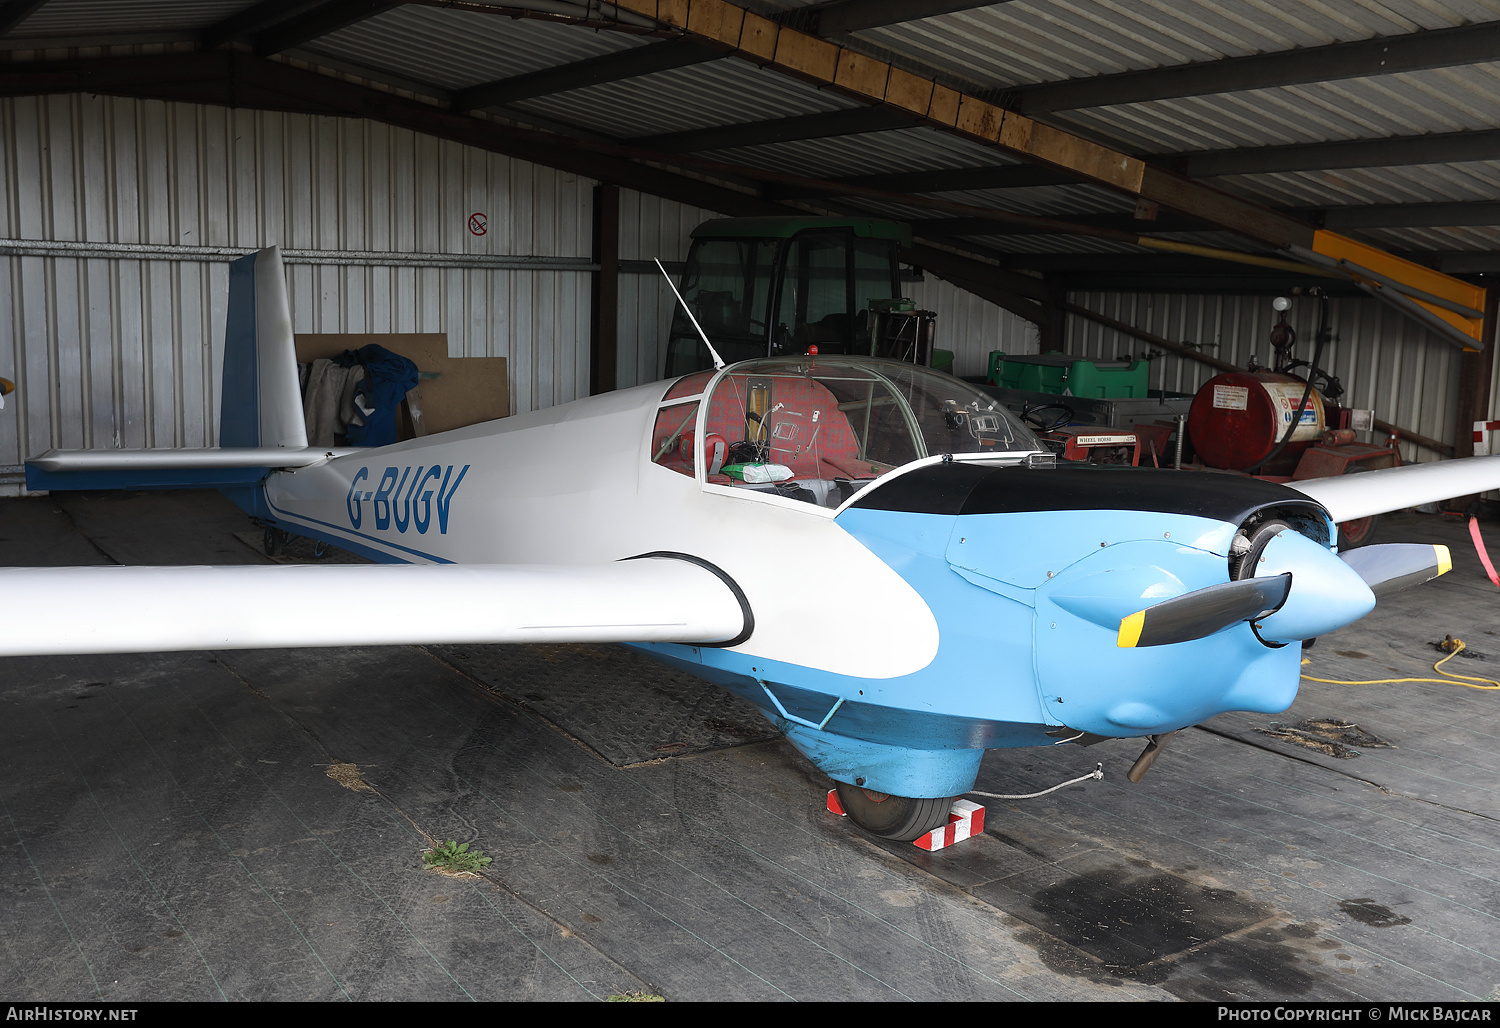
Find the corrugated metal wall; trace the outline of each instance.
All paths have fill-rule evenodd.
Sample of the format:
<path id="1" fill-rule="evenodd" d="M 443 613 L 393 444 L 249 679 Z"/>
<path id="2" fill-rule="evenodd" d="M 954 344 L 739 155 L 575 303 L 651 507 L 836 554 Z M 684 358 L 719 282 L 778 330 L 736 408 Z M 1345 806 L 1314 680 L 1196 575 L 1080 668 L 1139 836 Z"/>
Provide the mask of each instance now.
<path id="1" fill-rule="evenodd" d="M 660 379 L 664 370 L 667 340 L 676 300 L 659 271 L 654 268 L 621 274 L 619 283 L 617 385 L 622 388 Z M 724 215 L 623 189 L 620 198 L 620 260 L 650 261 L 658 257 L 665 265 L 685 260 L 690 242 L 690 232 L 701 223 Z"/>
<path id="2" fill-rule="evenodd" d="M 76 95 L 0 100 L 0 238 L 115 243 L 307 249 L 590 257 L 592 181 L 372 122 Z M 225 263 L 199 260 L 119 260 L 13 256 L 4 258 L 0 311 L 0 353 L 11 357 L 20 392 L 0 420 L 0 465 L 51 446 L 192 446 L 212 441 L 227 279 Z M 590 279 L 584 271 L 288 265 L 294 325 L 301 332 L 447 332 L 454 355 L 509 357 L 513 411 L 549 406 L 587 393 Z M 483 236 L 469 231 L 475 212 L 487 219 Z"/>
<path id="3" fill-rule="evenodd" d="M 1452 443 L 1460 364 L 1460 352 L 1385 305 L 1367 298 L 1337 298 L 1329 301 L 1330 324 L 1338 339 L 1327 345 L 1319 365 L 1341 380 L 1347 392 L 1341 402 L 1347 406 L 1374 409 L 1376 417 L 1437 440 Z M 1202 346 L 1205 353 L 1243 367 L 1254 353 L 1265 366 L 1274 361 L 1269 336 L 1276 319 L 1271 296 L 1229 295 L 1079 293 L 1068 296 L 1072 303 L 1176 342 Z M 1125 354 L 1143 355 L 1152 349 L 1148 343 L 1075 315 L 1069 315 L 1066 351 L 1097 359 L 1112 359 Z M 1200 363 L 1168 353 L 1151 362 L 1150 387 L 1190 394 L 1219 372 Z M 1320 307 L 1316 297 L 1295 297 L 1287 319 L 1297 333 L 1296 358 L 1313 359 Z M 1402 443 L 1403 459 L 1429 461 L 1439 455 L 1410 443 Z"/>
<path id="4" fill-rule="evenodd" d="M 588 259 L 593 181 L 367 121 L 78 95 L 0 100 L 0 238 L 160 247 L 281 245 L 289 249 Z M 181 258 L 169 259 L 9 256 L 1 258 L 0 370 L 20 387 L 0 419 L 0 465 L 12 466 L 47 447 L 190 446 L 213 443 L 227 274 L 223 261 Z M 587 393 L 590 281 L 585 270 L 291 265 L 288 271 L 295 328 L 305 332 L 447 332 L 453 355 L 509 357 L 513 411 L 541 408 Z M 1458 352 L 1372 300 L 1341 299 L 1333 302 L 1333 324 L 1340 337 L 1323 362 L 1346 383 L 1350 403 L 1420 433 L 1451 441 Z M 1270 297 L 1077 293 L 1074 302 L 1241 365 L 1253 351 L 1269 362 Z M 957 374 L 983 374 L 989 351 L 1037 352 L 1033 325 L 930 275 L 905 284 L 906 295 L 938 314 L 938 345 L 955 351 Z M 619 385 L 627 386 L 659 378 L 673 299 L 655 272 L 633 271 L 621 276 Z M 692 228 L 715 213 L 622 190 L 621 258 L 683 260 Z M 1072 315 L 1067 349 L 1105 359 L 1148 349 L 1132 338 Z M 1153 363 L 1152 386 L 1190 393 L 1214 372 L 1189 361 L 1166 355 Z M 1302 356 L 1311 357 L 1317 303 L 1301 297 L 1292 311 Z M 483 235 L 469 230 L 476 212 L 486 217 Z M 1407 458 L 1432 459 L 1433 454 L 1407 446 Z"/>
<path id="5" fill-rule="evenodd" d="M 937 314 L 935 325 L 936 347 L 954 351 L 954 373 L 961 376 L 978 376 L 987 373 L 989 351 L 998 350 L 1013 354 L 1030 354 L 1039 352 L 1039 333 L 1035 324 L 927 273 L 921 281 L 903 282 L 903 294 L 914 300 L 918 309 L 931 310 Z"/>

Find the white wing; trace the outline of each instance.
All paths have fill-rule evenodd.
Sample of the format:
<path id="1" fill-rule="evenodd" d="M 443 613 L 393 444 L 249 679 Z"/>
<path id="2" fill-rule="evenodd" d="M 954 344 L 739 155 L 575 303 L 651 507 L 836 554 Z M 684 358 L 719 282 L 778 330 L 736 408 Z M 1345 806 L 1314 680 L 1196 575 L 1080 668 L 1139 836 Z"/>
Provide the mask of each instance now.
<path id="1" fill-rule="evenodd" d="M 1337 477 L 1288 482 L 1287 486 L 1305 494 L 1322 504 L 1337 523 L 1418 505 L 1500 488 L 1500 455 L 1496 455 L 1405 466 Z"/>
<path id="2" fill-rule="evenodd" d="M 753 624 L 742 593 L 720 572 L 682 558 L 659 557 L 592 566 L 407 565 L 0 568 L 0 656 L 173 650 L 433 643 L 673 642 L 711 644 L 746 638 Z"/>

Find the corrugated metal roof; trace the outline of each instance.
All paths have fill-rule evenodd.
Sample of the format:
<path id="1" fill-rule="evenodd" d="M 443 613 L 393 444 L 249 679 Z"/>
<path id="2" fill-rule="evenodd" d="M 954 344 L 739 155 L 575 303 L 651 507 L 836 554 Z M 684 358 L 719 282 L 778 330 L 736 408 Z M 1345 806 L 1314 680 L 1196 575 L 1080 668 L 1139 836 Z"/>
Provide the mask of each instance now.
<path id="1" fill-rule="evenodd" d="M 1018 159 L 977 143 L 926 126 L 801 140 L 719 151 L 715 157 L 752 167 L 789 172 L 805 176 L 836 178 L 937 170 L 987 164 L 999 166 L 1021 164 Z"/>
<path id="2" fill-rule="evenodd" d="M 655 42 L 642 36 L 611 32 L 591 32 L 538 20 L 506 19 L 470 11 L 410 6 L 397 8 L 318 38 L 311 48 L 348 60 L 391 70 L 403 76 L 456 89 L 529 73 Z"/>
<path id="3" fill-rule="evenodd" d="M 11 36 L 55 37 L 112 32 L 142 33 L 156 31 L 197 30 L 251 6 L 243 0 L 49 0 L 12 30 Z"/>
<path id="4" fill-rule="evenodd" d="M 728 59 L 569 91 L 522 102 L 516 105 L 611 135 L 629 137 L 693 130 L 863 107 L 858 101 L 807 85 L 744 62 Z"/>
<path id="5" fill-rule="evenodd" d="M 1016 0 L 857 32 L 838 40 L 954 83 L 999 95 L 1023 87 L 1500 22 L 1500 0 L 1319 0 L 1294 4 L 1273 0 Z M 1500 130 L 1499 60 L 1424 70 L 1131 102 L 1039 115 L 1045 121 L 1138 154 L 1161 155 Z M 661 37 L 413 2 L 303 42 L 291 54 L 380 78 L 402 88 L 429 82 L 432 95 L 653 45 Z M 721 60 L 570 89 L 513 103 L 550 127 L 624 139 L 861 108 L 861 102 L 731 57 Z M 1357 168 L 1226 174 L 1212 180 L 1219 187 L 1276 206 L 1301 208 L 1497 199 L 1500 195 L 1500 154 L 1497 159 L 1416 166 L 1379 166 L 1377 158 Z M 749 166 L 827 178 L 1009 165 L 1014 156 L 935 129 L 915 128 L 722 148 L 713 157 Z M 156 31 L 191 34 L 228 16 L 257 9 L 257 0 L 50 0 L 9 33 L 15 38 Z M 1131 202 L 1087 184 L 945 192 L 951 200 L 1055 217 L 1122 211 Z M 1384 245 L 1416 249 L 1491 249 L 1500 226 L 1437 226 L 1360 229 Z M 811 0 L 740 0 L 774 14 L 813 7 Z M 1041 245 L 1037 237 L 1008 237 L 1009 245 Z"/>
<path id="6" fill-rule="evenodd" d="M 856 37 L 968 78 L 978 85 L 1004 88 L 1290 50 L 1500 20 L 1500 1 L 1483 0 L 1437 3 L 1420 0 L 1344 0 L 1288 4 L 1257 0 L 1015 0 L 1006 3 L 855 33 Z"/>
<path id="7" fill-rule="evenodd" d="M 1397 75 L 1094 108 L 1048 119 L 1085 131 L 1090 137 L 1110 139 L 1135 152 L 1156 153 L 1282 145 L 1483 129 L 1500 123 L 1500 65 L 1492 64 Z"/>

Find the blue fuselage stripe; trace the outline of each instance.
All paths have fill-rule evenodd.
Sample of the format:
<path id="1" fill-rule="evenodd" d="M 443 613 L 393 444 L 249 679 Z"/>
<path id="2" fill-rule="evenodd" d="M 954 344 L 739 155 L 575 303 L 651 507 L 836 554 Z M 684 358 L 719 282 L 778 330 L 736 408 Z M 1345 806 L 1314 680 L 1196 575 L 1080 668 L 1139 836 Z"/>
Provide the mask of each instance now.
<path id="1" fill-rule="evenodd" d="M 336 543 L 346 542 L 361 546 L 356 540 L 398 550 L 435 563 L 455 563 L 453 560 L 391 542 L 314 518 L 281 509 L 272 502 L 268 490 L 264 499 L 269 509 L 277 515 L 278 519 L 284 518 L 297 524 L 320 526 L 339 534 L 325 541 Z M 362 546 L 363 549 L 379 553 L 383 556 L 391 557 L 399 562 L 401 558 L 370 546 Z M 319 539 L 325 537 L 318 532 Z"/>

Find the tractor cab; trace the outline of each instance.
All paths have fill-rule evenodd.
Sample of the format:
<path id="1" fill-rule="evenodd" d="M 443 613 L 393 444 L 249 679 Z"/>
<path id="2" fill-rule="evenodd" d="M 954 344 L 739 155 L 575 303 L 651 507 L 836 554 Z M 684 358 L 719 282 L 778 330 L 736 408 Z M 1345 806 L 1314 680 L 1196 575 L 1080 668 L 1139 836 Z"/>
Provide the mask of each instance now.
<path id="1" fill-rule="evenodd" d="M 903 327 L 913 319 L 896 316 L 887 332 L 879 324 L 886 311 L 904 312 L 900 298 L 898 253 L 911 240 L 908 227 L 899 223 L 860 218 L 764 217 L 712 220 L 696 227 L 679 288 L 684 300 L 726 362 L 804 353 L 814 345 L 819 353 L 886 356 L 918 363 L 930 363 L 930 334 Z M 691 322 L 679 307 L 674 315 L 664 373 L 673 378 L 709 368 L 713 363 Z"/>

